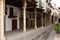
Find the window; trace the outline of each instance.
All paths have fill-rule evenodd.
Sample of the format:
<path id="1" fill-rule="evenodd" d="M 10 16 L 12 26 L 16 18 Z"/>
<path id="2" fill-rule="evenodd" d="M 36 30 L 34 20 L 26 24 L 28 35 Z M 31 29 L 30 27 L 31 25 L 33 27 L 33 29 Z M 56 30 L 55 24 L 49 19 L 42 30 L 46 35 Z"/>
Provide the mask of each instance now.
<path id="1" fill-rule="evenodd" d="M 13 8 L 11 6 L 10 8 L 10 12 L 8 17 L 11 18 L 16 18 L 18 16 L 14 16 L 13 12 Z"/>
<path id="2" fill-rule="evenodd" d="M 9 16 L 13 16 L 13 8 L 10 7 L 10 12 Z"/>
<path id="3" fill-rule="evenodd" d="M 7 7 L 5 7 L 5 15 L 7 15 Z"/>

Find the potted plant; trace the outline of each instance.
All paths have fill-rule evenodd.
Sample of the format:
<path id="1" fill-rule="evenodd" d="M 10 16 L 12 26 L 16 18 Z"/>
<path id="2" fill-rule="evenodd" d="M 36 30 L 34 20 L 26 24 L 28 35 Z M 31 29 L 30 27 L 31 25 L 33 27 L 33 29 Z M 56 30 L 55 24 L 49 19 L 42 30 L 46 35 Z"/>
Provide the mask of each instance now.
<path id="1" fill-rule="evenodd" d="M 60 33 L 60 25 L 59 24 L 55 24 L 54 27 L 54 31 L 55 29 L 56 33 Z"/>

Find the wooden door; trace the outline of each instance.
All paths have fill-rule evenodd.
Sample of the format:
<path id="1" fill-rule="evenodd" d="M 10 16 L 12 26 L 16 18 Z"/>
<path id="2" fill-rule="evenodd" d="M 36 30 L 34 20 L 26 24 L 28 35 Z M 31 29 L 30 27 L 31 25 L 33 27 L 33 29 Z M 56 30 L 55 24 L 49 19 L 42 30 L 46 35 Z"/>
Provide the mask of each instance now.
<path id="1" fill-rule="evenodd" d="M 16 30 L 17 28 L 17 19 L 13 19 L 12 22 L 12 30 Z"/>

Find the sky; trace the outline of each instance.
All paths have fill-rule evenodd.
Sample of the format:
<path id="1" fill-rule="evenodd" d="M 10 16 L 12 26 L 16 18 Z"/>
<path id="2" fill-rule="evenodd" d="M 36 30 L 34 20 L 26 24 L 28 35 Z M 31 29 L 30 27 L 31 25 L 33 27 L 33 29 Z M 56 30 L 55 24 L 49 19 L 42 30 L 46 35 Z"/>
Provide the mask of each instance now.
<path id="1" fill-rule="evenodd" d="M 60 7 L 60 0 L 52 0 L 52 4 L 54 4 L 55 2 L 56 6 L 56 7 Z"/>

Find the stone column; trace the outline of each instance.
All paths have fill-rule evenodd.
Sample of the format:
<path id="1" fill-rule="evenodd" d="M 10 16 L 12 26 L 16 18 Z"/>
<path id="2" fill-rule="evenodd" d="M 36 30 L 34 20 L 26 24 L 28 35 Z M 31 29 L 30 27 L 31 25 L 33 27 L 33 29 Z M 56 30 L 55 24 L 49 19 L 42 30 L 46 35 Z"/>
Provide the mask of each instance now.
<path id="1" fill-rule="evenodd" d="M 49 24 L 49 16 L 47 14 L 47 27 Z"/>
<path id="2" fill-rule="evenodd" d="M 58 22 L 58 15 L 57 17 L 57 24 Z"/>
<path id="3" fill-rule="evenodd" d="M 35 29 L 37 29 L 37 12 L 36 8 L 34 8 L 35 18 Z"/>
<path id="4" fill-rule="evenodd" d="M 46 25 L 46 14 L 45 16 L 45 27 Z"/>
<path id="5" fill-rule="evenodd" d="M 53 14 L 53 23 L 55 23 L 55 16 Z"/>
<path id="6" fill-rule="evenodd" d="M 58 23 L 58 18 L 59 17 L 55 16 L 55 23 Z"/>
<path id="7" fill-rule="evenodd" d="M 26 5 L 26 0 L 24 0 L 23 5 L 23 31 L 26 32 L 26 7 L 27 3 Z"/>
<path id="8" fill-rule="evenodd" d="M 47 25 L 47 14 L 46 16 L 46 27 Z"/>
<path id="9" fill-rule="evenodd" d="M 47 27 L 49 24 L 49 18 L 47 14 Z"/>
<path id="10" fill-rule="evenodd" d="M 52 24 L 52 15 L 50 15 L 50 24 Z"/>
<path id="11" fill-rule="evenodd" d="M 52 24 L 52 15 L 50 15 L 50 24 Z"/>
<path id="12" fill-rule="evenodd" d="M 47 14 L 46 16 L 46 26 L 48 21 L 47 18 Z"/>
<path id="13" fill-rule="evenodd" d="M 48 14 L 48 26 L 50 21 L 50 16 Z"/>
<path id="14" fill-rule="evenodd" d="M 0 40 L 5 40 L 4 33 L 4 20 L 5 8 L 5 0 L 0 0 Z"/>
<path id="15" fill-rule="evenodd" d="M 43 14 L 41 14 L 41 18 L 42 28 L 43 26 Z"/>

